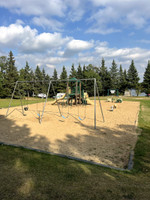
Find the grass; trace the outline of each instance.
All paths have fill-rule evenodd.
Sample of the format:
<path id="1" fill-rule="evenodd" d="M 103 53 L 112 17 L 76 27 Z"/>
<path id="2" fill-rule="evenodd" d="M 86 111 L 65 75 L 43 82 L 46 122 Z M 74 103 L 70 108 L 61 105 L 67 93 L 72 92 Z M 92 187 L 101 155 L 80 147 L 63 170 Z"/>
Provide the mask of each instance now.
<path id="1" fill-rule="evenodd" d="M 22 104 L 24 105 L 37 103 L 44 102 L 45 102 L 45 99 L 37 98 L 33 98 L 29 97 L 31 98 L 27 100 L 29 101 L 25 100 L 22 100 Z M 9 106 L 10 100 L 11 99 L 0 99 L 0 109 L 3 108 L 7 108 Z M 20 99 L 13 99 L 11 105 L 11 107 L 20 106 L 21 104 L 21 103 Z M 54 100 L 55 99 L 50 99 L 49 97 L 48 101 Z"/>
<path id="2" fill-rule="evenodd" d="M 132 171 L 128 172 L 123 172 L 74 161 L 56 156 L 52 156 L 24 149 L 0 145 L 0 200 L 7 200 L 47 200 L 51 199 L 66 200 L 68 199 L 73 200 L 102 200 L 146 200 L 150 199 L 150 99 L 138 99 L 141 103 L 141 110 L 139 116 L 139 127 L 141 130 L 141 134 L 136 145 L 135 150 L 134 167 Z"/>

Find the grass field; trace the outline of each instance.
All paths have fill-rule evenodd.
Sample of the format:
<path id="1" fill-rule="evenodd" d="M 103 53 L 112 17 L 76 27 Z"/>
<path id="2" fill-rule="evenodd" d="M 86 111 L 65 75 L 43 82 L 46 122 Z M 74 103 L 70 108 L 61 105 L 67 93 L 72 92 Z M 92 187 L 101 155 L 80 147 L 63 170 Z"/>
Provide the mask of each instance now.
<path id="1" fill-rule="evenodd" d="M 126 172 L 113 170 L 67 159 L 35 152 L 19 148 L 5 146 L 1 145 L 0 148 L 0 200 L 7 200 L 46 200 L 53 199 L 64 200 L 68 199 L 73 200 L 83 199 L 90 200 L 131 200 L 150 200 L 150 98 L 143 99 L 131 98 L 129 99 L 132 100 L 141 101 L 141 109 L 139 115 L 139 127 L 141 130 L 141 134 L 138 139 L 135 149 L 134 167 L 132 171 Z M 4 103 L 0 100 L 1 105 Z"/>
<path id="2" fill-rule="evenodd" d="M 31 98 L 27 100 L 22 100 L 22 105 L 33 104 L 36 103 L 45 102 L 45 99 L 39 98 Z M 0 109 L 3 108 L 7 108 L 9 106 L 10 100 L 11 99 L 0 99 Z M 11 105 L 12 107 L 19 106 L 21 105 L 21 103 L 20 99 L 13 99 Z M 50 99 L 49 97 L 48 101 L 54 100 L 55 99 Z"/>

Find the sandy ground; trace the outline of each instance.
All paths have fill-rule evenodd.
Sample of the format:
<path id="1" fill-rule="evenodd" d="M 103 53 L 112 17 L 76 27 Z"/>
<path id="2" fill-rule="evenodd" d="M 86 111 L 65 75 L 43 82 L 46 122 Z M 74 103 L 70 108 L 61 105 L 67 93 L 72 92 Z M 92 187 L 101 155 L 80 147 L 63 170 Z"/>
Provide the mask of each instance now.
<path id="1" fill-rule="evenodd" d="M 40 124 L 38 114 L 41 114 L 40 109 L 42 111 L 43 103 L 39 104 L 29 105 L 29 110 L 25 112 L 26 116 L 23 116 L 21 112 L 21 107 L 11 108 L 9 112 L 9 116 L 5 118 L 6 109 L 0 109 L 0 141 L 12 144 L 16 144 L 34 148 L 62 154 L 96 162 L 103 164 L 122 168 L 126 166 L 128 162 L 130 152 L 135 146 L 137 138 L 136 126 L 138 117 L 139 107 L 139 102 L 128 102 L 118 103 L 117 108 L 110 112 L 110 108 L 114 103 L 102 101 L 103 112 L 105 118 L 105 122 L 103 122 L 98 101 L 97 102 L 97 122 L 96 120 L 97 130 L 94 129 L 94 105 L 80 106 L 82 105 L 74 106 L 69 106 L 69 114 L 67 114 L 68 111 L 68 107 L 60 105 L 61 114 L 67 118 L 61 117 L 57 105 L 51 105 L 47 103 L 43 117 L 42 124 Z M 79 117 L 85 120 L 79 120 Z"/>

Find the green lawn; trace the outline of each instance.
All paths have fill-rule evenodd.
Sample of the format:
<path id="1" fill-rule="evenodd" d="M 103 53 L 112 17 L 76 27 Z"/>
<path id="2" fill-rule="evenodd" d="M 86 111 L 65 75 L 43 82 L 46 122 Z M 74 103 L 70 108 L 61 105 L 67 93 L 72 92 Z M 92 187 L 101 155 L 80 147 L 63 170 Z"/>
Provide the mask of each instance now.
<path id="1" fill-rule="evenodd" d="M 44 102 L 45 102 L 45 99 L 37 98 L 31 98 L 31 96 L 29 100 L 22 100 L 22 104 L 24 105 L 37 103 Z M 9 106 L 10 100 L 11 99 L 0 99 L 0 109 L 3 108 L 7 108 Z M 21 104 L 21 103 L 20 99 L 13 99 L 11 105 L 11 107 L 20 106 Z M 50 99 L 49 97 L 48 101 L 54 100 L 55 99 Z"/>
<path id="2" fill-rule="evenodd" d="M 0 148 L 0 200 L 48 200 L 52 199 L 65 200 L 69 199 L 72 200 L 113 200 L 150 200 L 150 99 L 139 99 L 141 106 L 141 110 L 139 116 L 139 127 L 141 131 L 135 150 L 134 169 L 129 172 L 123 172 L 105 168 L 71 160 L 64 158 L 57 157 L 19 148 L 5 146 L 1 145 Z"/>

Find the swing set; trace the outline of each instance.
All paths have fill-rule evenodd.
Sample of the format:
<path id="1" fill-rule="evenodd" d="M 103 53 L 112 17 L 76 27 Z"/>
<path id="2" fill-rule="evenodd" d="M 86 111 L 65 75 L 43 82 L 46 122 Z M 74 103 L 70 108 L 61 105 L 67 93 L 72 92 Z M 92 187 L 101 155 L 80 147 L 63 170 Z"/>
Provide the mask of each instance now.
<path id="1" fill-rule="evenodd" d="M 53 84 L 57 82 L 66 82 L 67 84 L 66 92 L 64 96 L 63 101 L 66 100 L 65 104 L 63 104 L 63 106 L 65 105 L 68 109 L 67 115 L 65 116 L 61 107 L 60 109 L 59 99 L 55 99 L 55 103 L 57 103 L 57 105 L 60 115 L 63 119 L 67 119 L 69 116 L 69 106 L 73 104 L 73 100 L 74 100 L 74 104 L 78 107 L 78 119 L 82 121 L 86 119 L 86 114 L 87 104 L 91 101 L 88 99 L 88 95 L 84 91 L 82 82 L 85 81 L 91 81 L 93 82 L 93 86 L 94 94 L 93 93 L 94 99 L 94 106 L 93 104 L 94 110 L 94 129 L 96 129 L 96 111 L 97 113 L 96 106 L 96 94 L 98 97 L 98 99 L 101 115 L 104 123 L 104 117 L 98 89 L 97 83 L 95 78 L 87 79 L 81 79 L 71 78 L 73 79 L 61 80 L 56 80 L 44 81 L 45 85 L 47 83 L 48 85 L 46 97 L 44 103 L 43 101 L 43 106 L 41 114 L 39 111 L 37 114 L 39 118 L 39 123 L 42 123 L 42 121 L 46 106 L 50 92 L 51 88 L 56 98 L 56 93 Z M 44 82 L 39 80 L 40 81 L 17 81 L 15 84 L 14 88 L 9 104 L 6 114 L 6 118 L 10 113 L 9 112 L 14 95 L 16 91 L 17 85 L 18 87 L 22 111 L 22 113 L 25 117 L 24 111 L 29 111 L 29 106 L 28 108 L 29 100 L 29 91 L 26 92 L 26 98 L 21 93 L 19 88 L 19 84 L 23 83 L 28 84 L 33 84 L 36 82 Z M 82 118 L 80 115 L 80 107 L 83 106 L 84 106 L 84 115 Z M 26 105 L 22 103 L 23 98 L 24 100 L 26 99 Z M 71 86 L 70 88 L 68 87 Z"/>

